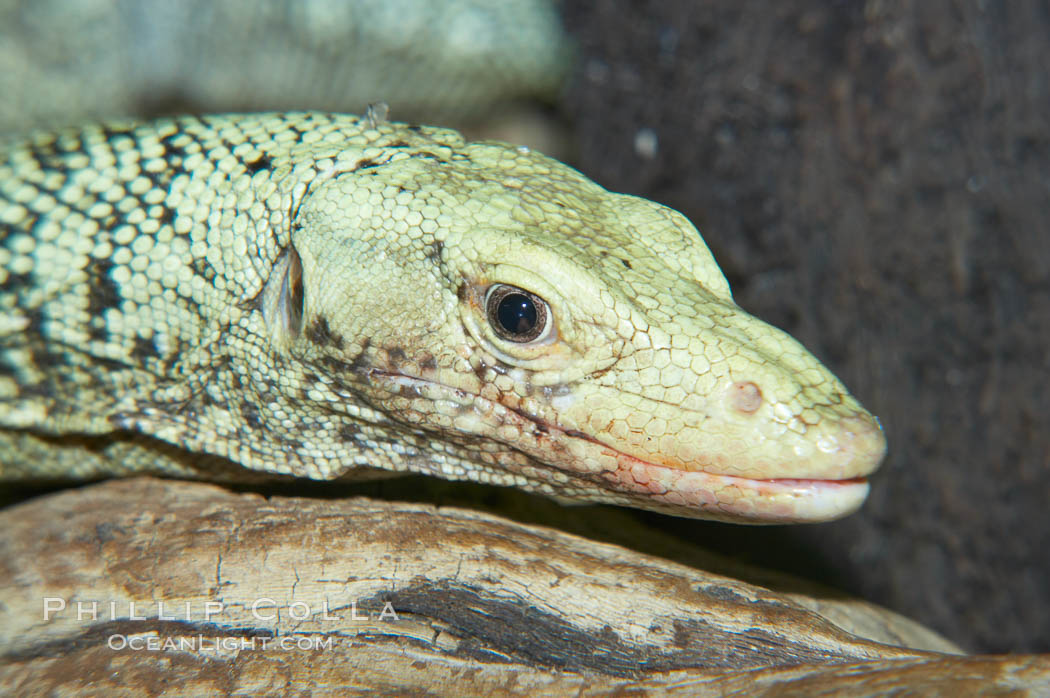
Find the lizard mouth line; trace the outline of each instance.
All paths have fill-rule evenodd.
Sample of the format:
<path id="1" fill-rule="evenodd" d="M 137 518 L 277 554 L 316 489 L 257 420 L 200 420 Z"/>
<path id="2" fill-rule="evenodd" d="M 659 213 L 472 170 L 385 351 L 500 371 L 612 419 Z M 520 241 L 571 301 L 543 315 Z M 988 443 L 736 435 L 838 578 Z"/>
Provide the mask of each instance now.
<path id="1" fill-rule="evenodd" d="M 810 478 L 752 478 L 736 475 L 731 475 L 711 472 L 703 469 L 684 469 L 640 458 L 624 452 L 586 433 L 575 430 L 564 430 L 557 426 L 542 422 L 517 410 L 512 410 L 535 423 L 541 424 L 549 430 L 556 430 L 568 437 L 582 439 L 614 452 L 617 457 L 637 461 L 653 468 L 663 468 L 672 471 L 698 473 L 745 482 L 777 484 L 787 486 L 811 486 L 816 484 L 833 486 L 838 484 L 845 485 L 862 484 L 867 482 L 867 478 L 861 477 L 838 479 Z"/>
<path id="2" fill-rule="evenodd" d="M 810 523 L 837 519 L 856 511 L 867 497 L 869 486 L 865 478 L 834 480 L 788 478 L 752 479 L 697 470 L 685 470 L 649 462 L 626 454 L 585 433 L 550 425 L 517 409 L 464 390 L 433 381 L 375 368 L 367 371 L 370 377 L 395 388 L 394 393 L 412 389 L 421 398 L 424 390 L 444 392 L 452 404 L 478 407 L 532 429 L 532 436 L 538 440 L 545 434 L 555 445 L 560 442 L 568 452 L 570 462 L 559 465 L 532 449 L 516 447 L 551 468 L 572 473 L 594 485 L 594 500 L 642 507 L 682 516 L 698 517 L 741 523 Z M 586 449 L 599 449 L 601 453 L 583 452 L 572 444 L 587 444 Z"/>
<path id="3" fill-rule="evenodd" d="M 701 469 L 685 469 L 643 459 L 620 450 L 583 431 L 564 428 L 531 415 L 523 410 L 493 401 L 478 394 L 435 381 L 380 369 L 368 370 L 368 375 L 387 379 L 395 384 L 413 389 L 435 388 L 453 393 L 461 400 L 468 396 L 473 401 L 504 409 L 510 414 L 538 427 L 545 433 L 554 433 L 566 439 L 576 439 L 588 442 L 608 451 L 621 462 L 640 464 L 648 468 L 664 470 L 675 473 L 691 474 L 721 479 L 747 487 L 754 487 L 760 485 L 805 489 L 817 487 L 824 488 L 867 486 L 867 478 L 862 476 L 838 479 L 826 478 L 755 478 L 712 472 Z"/>

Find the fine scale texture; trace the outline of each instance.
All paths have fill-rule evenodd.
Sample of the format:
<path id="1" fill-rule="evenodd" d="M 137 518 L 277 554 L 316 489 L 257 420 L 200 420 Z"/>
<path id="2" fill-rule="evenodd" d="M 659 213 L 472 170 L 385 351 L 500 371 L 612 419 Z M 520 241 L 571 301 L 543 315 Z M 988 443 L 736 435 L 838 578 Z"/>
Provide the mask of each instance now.
<path id="1" fill-rule="evenodd" d="M 886 447 L 879 425 L 817 360 L 789 336 L 741 311 L 700 235 L 681 214 L 646 200 L 608 192 L 570 168 L 524 147 L 466 142 L 454 131 L 389 123 L 381 117 L 294 113 L 116 123 L 35 135 L 0 149 L 0 419 L 4 478 L 80 478 L 152 472 L 223 480 L 265 474 L 327 479 L 410 471 L 512 486 L 575 500 L 612 502 L 697 517 L 750 522 L 820 521 L 844 515 L 858 508 Z M 509 332 L 492 308 L 509 295 L 531 306 L 531 333 Z"/>

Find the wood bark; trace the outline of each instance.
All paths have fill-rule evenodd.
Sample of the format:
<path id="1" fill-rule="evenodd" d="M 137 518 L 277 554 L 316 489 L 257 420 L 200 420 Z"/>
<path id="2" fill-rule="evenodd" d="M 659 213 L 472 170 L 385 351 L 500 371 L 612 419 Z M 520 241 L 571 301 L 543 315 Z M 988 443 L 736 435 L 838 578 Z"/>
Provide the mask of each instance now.
<path id="1" fill-rule="evenodd" d="M 994 695 L 1007 687 L 1035 694 L 1050 691 L 1050 658 L 1044 656 L 968 657 L 910 648 L 906 645 L 953 649 L 950 643 L 897 615 L 867 604 L 782 593 L 540 526 L 528 526 L 471 510 L 365 499 L 328 500 L 236 494 L 213 485 L 144 478 L 109 482 L 33 499 L 0 512 L 5 537 L 0 548 L 0 627 L 0 691 L 6 694 L 150 694 L 410 692 L 438 694 L 603 694 L 633 690 L 718 695 L 741 689 L 752 695 L 854 691 L 877 694 L 906 689 Z"/>

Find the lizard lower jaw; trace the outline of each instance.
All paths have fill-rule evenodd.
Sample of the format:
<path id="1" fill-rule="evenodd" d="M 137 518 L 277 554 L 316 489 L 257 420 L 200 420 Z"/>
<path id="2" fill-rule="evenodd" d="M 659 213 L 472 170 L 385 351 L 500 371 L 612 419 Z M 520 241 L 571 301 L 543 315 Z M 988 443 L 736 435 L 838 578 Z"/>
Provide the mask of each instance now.
<path id="1" fill-rule="evenodd" d="M 765 524 L 816 523 L 844 517 L 858 510 L 866 498 L 870 488 L 865 477 L 830 478 L 814 477 L 752 478 L 710 472 L 698 469 L 685 469 L 652 462 L 625 453 L 582 432 L 564 432 L 567 437 L 593 444 L 600 448 L 603 456 L 615 458 L 616 468 L 602 471 L 600 476 L 619 490 L 645 496 L 657 505 L 648 507 L 678 515 L 707 518 L 739 523 Z"/>
<path id="2" fill-rule="evenodd" d="M 834 480 L 787 478 L 755 479 L 697 471 L 685 471 L 647 462 L 625 454 L 618 454 L 617 469 L 601 473 L 605 479 L 616 484 L 618 490 L 647 495 L 657 506 L 650 507 L 670 513 L 741 523 L 764 524 L 816 523 L 841 518 L 857 511 L 867 497 L 869 485 L 865 478 Z"/>
<path id="3" fill-rule="evenodd" d="M 822 522 L 843 517 L 856 511 L 866 498 L 870 487 L 864 477 L 851 477 L 847 479 L 793 478 L 758 479 L 682 469 L 650 462 L 622 452 L 585 433 L 560 427 L 498 402 L 431 380 L 373 369 L 370 373 L 373 380 L 387 383 L 394 392 L 407 387 L 421 394 L 435 390 L 429 397 L 464 405 L 497 418 L 505 425 L 514 427 L 521 440 L 506 441 L 508 447 L 520 451 L 563 472 L 577 474 L 578 483 L 567 483 L 577 498 L 584 498 L 579 482 L 587 484 L 595 490 L 586 497 L 596 501 L 610 501 L 682 516 L 755 524 Z"/>

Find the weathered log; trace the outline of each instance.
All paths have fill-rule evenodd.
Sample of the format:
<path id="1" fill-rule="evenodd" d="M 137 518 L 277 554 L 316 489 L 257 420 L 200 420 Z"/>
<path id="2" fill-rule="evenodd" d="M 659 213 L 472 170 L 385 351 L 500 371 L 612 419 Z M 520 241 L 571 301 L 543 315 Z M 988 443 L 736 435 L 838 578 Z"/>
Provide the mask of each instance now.
<path id="1" fill-rule="evenodd" d="M 964 657 L 896 646 L 905 643 L 951 651 L 952 645 L 887 611 L 869 605 L 784 594 L 539 526 L 526 526 L 476 511 L 362 499 L 328 501 L 231 493 L 215 485 L 138 479 L 114 481 L 43 497 L 0 511 L 3 529 L 0 624 L 0 691 L 7 693 L 78 692 L 272 692 L 308 689 L 321 694 L 358 690 L 508 694 L 660 690 L 712 696 L 745 689 L 751 694 L 791 691 L 809 695 L 860 687 L 867 694 L 905 689 L 994 694 L 1005 688 L 1050 691 L 1050 657 Z"/>

